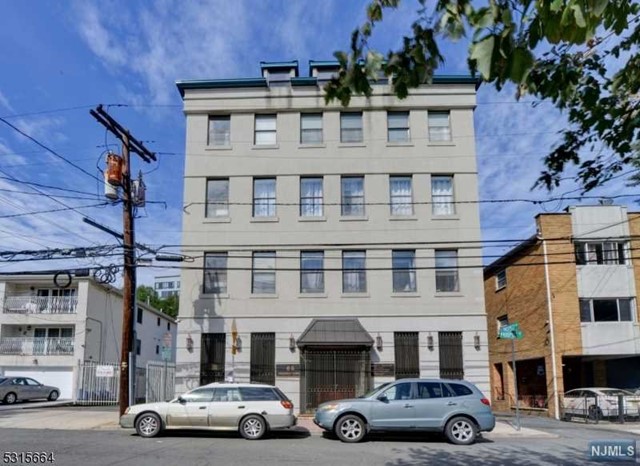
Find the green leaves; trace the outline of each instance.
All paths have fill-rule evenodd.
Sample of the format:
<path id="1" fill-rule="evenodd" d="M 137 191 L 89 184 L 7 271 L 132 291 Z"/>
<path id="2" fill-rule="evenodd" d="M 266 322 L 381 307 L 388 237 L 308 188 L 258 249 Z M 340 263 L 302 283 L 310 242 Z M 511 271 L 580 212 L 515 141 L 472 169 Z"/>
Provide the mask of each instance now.
<path id="1" fill-rule="evenodd" d="M 499 90 L 508 82 L 517 84 L 518 96 L 528 93 L 542 100 L 549 100 L 559 109 L 566 111 L 569 127 L 563 131 L 563 139 L 545 159 L 545 168 L 537 184 L 551 189 L 560 183 L 562 173 L 570 164 L 577 167 L 577 179 L 586 191 L 605 181 L 631 160 L 631 149 L 640 139 L 640 56 L 637 52 L 640 48 L 640 2 L 625 0 L 458 0 L 416 1 L 420 8 L 408 34 L 402 38 L 400 46 L 384 55 L 370 49 L 368 41 L 374 32 L 374 26 L 383 20 L 385 10 L 397 8 L 400 0 L 373 0 L 367 8 L 367 21 L 352 33 L 349 52 L 338 52 L 334 55 L 341 65 L 340 73 L 325 88 L 325 102 L 337 100 L 346 106 L 353 95 L 372 95 L 371 84 L 382 72 L 393 79 L 393 90 L 400 99 L 406 97 L 412 88 L 431 82 L 434 73 L 443 61 L 439 48 L 439 41 L 456 40 L 468 34 L 471 38 L 468 59 L 470 73 L 479 73 L 483 82 L 492 84 Z M 607 152 L 607 164 L 591 152 L 597 147 Z M 596 33 L 601 37 L 618 36 L 616 40 L 598 42 Z M 607 67 L 618 57 L 625 57 L 625 63 L 614 63 L 613 69 Z M 426 4 L 435 4 L 434 11 L 427 13 Z"/>

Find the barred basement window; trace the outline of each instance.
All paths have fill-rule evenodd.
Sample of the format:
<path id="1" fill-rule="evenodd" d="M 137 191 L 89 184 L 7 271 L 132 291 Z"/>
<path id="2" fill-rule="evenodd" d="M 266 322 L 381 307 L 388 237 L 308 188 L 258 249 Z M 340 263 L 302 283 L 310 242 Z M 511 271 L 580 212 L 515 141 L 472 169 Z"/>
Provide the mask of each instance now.
<path id="1" fill-rule="evenodd" d="M 462 340 L 462 332 L 438 332 L 440 367 L 440 378 L 447 379 L 464 379 Z"/>
<path id="2" fill-rule="evenodd" d="M 201 348 L 200 381 L 200 385 L 204 385 L 215 382 L 223 382 L 225 379 L 225 352 L 226 334 L 222 333 L 203 333 L 201 336 Z"/>
<path id="3" fill-rule="evenodd" d="M 275 333 L 251 333 L 250 378 L 250 383 L 262 383 L 271 385 L 275 385 Z"/>
<path id="4" fill-rule="evenodd" d="M 394 332 L 395 362 L 395 375 L 396 379 L 407 378 L 417 378 L 420 376 L 419 357 L 419 336 L 418 332 Z"/>

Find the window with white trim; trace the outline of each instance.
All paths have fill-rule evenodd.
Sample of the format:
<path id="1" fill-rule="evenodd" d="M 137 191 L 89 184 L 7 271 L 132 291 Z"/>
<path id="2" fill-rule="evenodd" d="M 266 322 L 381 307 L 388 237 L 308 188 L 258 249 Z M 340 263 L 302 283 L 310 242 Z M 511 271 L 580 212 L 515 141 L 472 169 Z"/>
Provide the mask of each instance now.
<path id="1" fill-rule="evenodd" d="M 390 196 L 390 212 L 392 216 L 408 216 L 413 215 L 412 180 L 411 176 L 389 176 Z"/>
<path id="2" fill-rule="evenodd" d="M 612 241 L 582 242 L 575 242 L 576 262 L 577 265 L 624 265 L 628 263 L 629 250 L 626 241 Z"/>
<path id="3" fill-rule="evenodd" d="M 206 210 L 205 214 L 207 218 L 216 217 L 229 217 L 229 181 L 228 177 L 223 179 L 211 179 L 207 180 L 207 196 L 205 210 Z"/>
<path id="4" fill-rule="evenodd" d="M 450 115 L 450 111 L 428 111 L 428 120 L 429 140 L 437 142 L 440 141 L 451 141 Z"/>
<path id="5" fill-rule="evenodd" d="M 509 325 L 509 319 L 507 314 L 501 316 L 496 319 L 498 333 L 500 329 Z"/>
<path id="6" fill-rule="evenodd" d="M 323 266 L 324 262 L 324 252 L 320 251 L 301 251 L 300 260 L 300 293 L 324 293 L 324 270 Z"/>
<path id="7" fill-rule="evenodd" d="M 507 283 L 507 280 L 506 269 L 503 269 L 496 273 L 495 278 L 496 287 L 496 291 L 506 287 Z"/>
<path id="8" fill-rule="evenodd" d="M 321 144 L 323 141 L 322 113 L 302 113 L 300 116 L 300 140 L 301 144 Z"/>
<path id="9" fill-rule="evenodd" d="M 341 112 L 340 117 L 340 122 L 341 134 L 340 139 L 341 143 L 359 143 L 363 142 L 363 125 L 362 112 Z"/>
<path id="10" fill-rule="evenodd" d="M 366 276 L 366 251 L 343 251 L 342 256 L 342 279 L 343 285 L 342 289 L 343 293 L 363 293 L 367 291 Z"/>
<path id="11" fill-rule="evenodd" d="M 436 292 L 455 292 L 459 291 L 458 262 L 458 250 L 435 250 L 436 284 Z"/>
<path id="12" fill-rule="evenodd" d="M 341 179 L 341 216 L 364 216 L 365 212 L 364 176 L 343 176 Z"/>
<path id="13" fill-rule="evenodd" d="M 272 251 L 267 252 L 253 252 L 252 277 L 252 294 L 275 294 L 276 290 L 276 274 L 275 267 L 276 253 Z"/>
<path id="14" fill-rule="evenodd" d="M 413 292 L 417 291 L 415 261 L 415 250 L 392 250 L 392 261 L 393 291 L 395 292 Z"/>
<path id="15" fill-rule="evenodd" d="M 222 294 L 227 293 L 227 270 L 228 252 L 211 252 L 209 253 L 205 253 L 204 262 L 204 277 L 203 294 Z"/>
<path id="16" fill-rule="evenodd" d="M 254 178 L 253 195 L 253 217 L 276 217 L 276 178 Z"/>
<path id="17" fill-rule="evenodd" d="M 433 175 L 431 178 L 432 213 L 434 216 L 455 215 L 455 208 L 453 184 L 453 176 L 449 175 Z"/>
<path id="18" fill-rule="evenodd" d="M 300 217 L 322 217 L 323 213 L 323 177 L 302 177 L 300 180 Z"/>
<path id="19" fill-rule="evenodd" d="M 580 299 L 580 318 L 581 322 L 614 322 L 633 321 L 634 305 L 633 298 L 613 298 L 609 299 Z"/>
<path id="20" fill-rule="evenodd" d="M 255 115 L 255 134 L 254 141 L 255 145 L 275 145 L 277 141 L 276 132 L 276 124 L 277 116 L 274 114 L 263 115 L 265 114 Z"/>
<path id="21" fill-rule="evenodd" d="M 208 145 L 216 147 L 223 147 L 230 146 L 230 115 L 215 115 L 209 117 L 209 134 Z"/>
<path id="22" fill-rule="evenodd" d="M 410 142 L 409 112 L 388 112 L 387 114 L 388 138 L 388 142 L 395 143 Z"/>

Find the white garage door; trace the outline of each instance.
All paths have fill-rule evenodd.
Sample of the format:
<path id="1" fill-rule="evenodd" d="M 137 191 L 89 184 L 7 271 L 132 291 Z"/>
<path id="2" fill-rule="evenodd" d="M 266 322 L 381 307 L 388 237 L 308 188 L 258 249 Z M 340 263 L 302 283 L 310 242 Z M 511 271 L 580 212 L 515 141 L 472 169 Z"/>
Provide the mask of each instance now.
<path id="1" fill-rule="evenodd" d="M 36 370 L 32 368 L 13 368 L 9 369 L 4 369 L 4 376 L 17 376 L 30 377 L 43 384 L 60 388 L 60 399 L 72 399 L 73 383 L 73 370 L 66 368 L 62 369 L 48 368 L 46 369 L 40 368 Z"/>

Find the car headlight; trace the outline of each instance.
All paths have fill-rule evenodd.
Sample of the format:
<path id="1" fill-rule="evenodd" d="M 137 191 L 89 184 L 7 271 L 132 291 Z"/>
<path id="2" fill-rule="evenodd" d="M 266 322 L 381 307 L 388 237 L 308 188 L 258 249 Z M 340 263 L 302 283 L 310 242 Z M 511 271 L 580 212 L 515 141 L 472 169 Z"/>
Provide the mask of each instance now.
<path id="1" fill-rule="evenodd" d="M 127 407 L 125 410 L 124 414 L 127 415 L 125 414 L 129 414 L 130 410 L 130 407 Z"/>
<path id="2" fill-rule="evenodd" d="M 332 403 L 334 404 L 325 404 L 319 407 L 318 410 L 319 411 L 333 411 L 337 410 L 340 405 L 336 403 Z"/>

